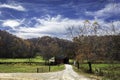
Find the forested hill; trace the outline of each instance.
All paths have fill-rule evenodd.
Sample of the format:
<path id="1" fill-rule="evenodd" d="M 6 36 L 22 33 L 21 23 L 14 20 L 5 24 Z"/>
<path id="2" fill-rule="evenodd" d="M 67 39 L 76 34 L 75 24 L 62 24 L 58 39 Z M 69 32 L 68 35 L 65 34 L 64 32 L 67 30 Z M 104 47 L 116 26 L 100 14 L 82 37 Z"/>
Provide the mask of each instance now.
<path id="1" fill-rule="evenodd" d="M 119 60 L 120 58 L 120 53 L 119 55 L 120 49 L 120 35 L 116 35 L 98 36 L 83 36 L 75 37 L 74 36 L 73 41 L 74 42 L 63 39 L 61 39 L 54 37 L 45 36 L 37 38 L 29 39 L 26 40 L 24 39 L 19 38 L 5 31 L 0 30 L 0 58 L 31 58 L 39 55 L 43 57 L 44 59 L 48 59 L 55 56 L 62 57 L 62 56 L 72 58 L 77 57 L 81 59 L 83 59 L 80 56 L 82 55 L 87 56 L 91 59 L 97 58 L 98 59 L 102 59 L 111 58 L 111 57 L 115 60 Z M 90 55 L 91 54 L 92 56 L 90 58 Z M 93 57 L 94 55 L 94 58 Z"/>
<path id="2" fill-rule="evenodd" d="M 5 31 L 0 30 L 0 57 L 3 58 L 10 58 L 21 57 L 25 57 L 29 56 L 30 52 L 30 48 L 32 48 L 33 47 L 31 42 L 17 37 Z"/>
<path id="3" fill-rule="evenodd" d="M 58 56 L 64 56 L 68 57 L 73 58 L 74 54 L 74 46 L 73 42 L 68 40 L 56 38 L 57 37 L 42 36 L 44 37 L 38 38 L 29 39 L 29 41 L 33 42 L 33 43 L 35 47 L 35 51 L 33 52 L 36 52 L 36 55 L 40 55 L 47 59 L 51 58 L 49 57 Z"/>
<path id="4" fill-rule="evenodd" d="M 29 57 L 27 58 L 38 56 L 36 55 L 40 55 L 44 57 L 45 58 L 49 58 L 53 56 L 57 56 L 61 55 L 68 56 L 72 57 L 73 51 L 73 43 L 70 41 L 62 39 L 49 37 L 50 36 L 45 36 L 40 38 L 36 38 L 25 40 L 17 37 L 5 31 L 0 30 L 0 57 L 3 58 L 24 58 Z"/>

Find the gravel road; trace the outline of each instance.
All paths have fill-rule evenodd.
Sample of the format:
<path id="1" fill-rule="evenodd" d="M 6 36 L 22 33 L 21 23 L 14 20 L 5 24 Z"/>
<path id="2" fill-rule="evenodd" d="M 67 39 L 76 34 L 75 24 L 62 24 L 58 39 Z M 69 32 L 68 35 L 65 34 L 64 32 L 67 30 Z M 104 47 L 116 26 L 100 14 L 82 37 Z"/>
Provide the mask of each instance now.
<path id="1" fill-rule="evenodd" d="M 0 73 L 0 80 L 94 80 L 96 79 L 91 79 L 86 77 L 82 75 L 78 75 L 75 71 L 74 72 L 71 65 L 66 64 L 65 67 L 66 67 L 65 70 L 57 72 L 42 73 Z"/>

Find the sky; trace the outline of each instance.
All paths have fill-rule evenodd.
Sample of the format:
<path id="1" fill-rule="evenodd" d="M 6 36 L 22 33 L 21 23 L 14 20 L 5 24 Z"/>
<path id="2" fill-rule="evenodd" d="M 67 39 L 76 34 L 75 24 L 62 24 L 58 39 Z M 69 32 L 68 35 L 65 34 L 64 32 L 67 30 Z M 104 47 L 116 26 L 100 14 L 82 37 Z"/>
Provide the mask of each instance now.
<path id="1" fill-rule="evenodd" d="M 72 26 L 78 29 L 78 27 L 83 26 L 85 21 L 88 20 L 89 20 L 90 24 L 88 25 L 92 25 L 92 23 L 97 22 L 98 22 L 98 24 L 102 26 L 103 29 L 101 30 L 97 31 L 102 35 L 103 34 L 107 34 L 102 30 L 104 29 L 108 29 L 110 33 L 112 31 L 112 27 L 110 26 L 114 25 L 115 27 L 116 32 L 120 33 L 120 0 L 0 0 L 0 28 L 1 30 L 5 30 L 11 33 L 12 34 L 24 39 L 41 37 L 44 36 L 49 36 L 62 38 L 67 39 L 69 38 L 68 34 L 67 36 L 68 28 Z"/>

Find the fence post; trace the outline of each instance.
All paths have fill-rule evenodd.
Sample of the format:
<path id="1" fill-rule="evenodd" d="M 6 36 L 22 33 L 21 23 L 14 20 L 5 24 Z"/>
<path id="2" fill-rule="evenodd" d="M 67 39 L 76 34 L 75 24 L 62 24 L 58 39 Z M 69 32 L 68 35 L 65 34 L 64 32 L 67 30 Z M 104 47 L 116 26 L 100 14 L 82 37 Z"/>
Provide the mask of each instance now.
<path id="1" fill-rule="evenodd" d="M 50 71 L 50 61 L 49 63 L 49 73 Z"/>
<path id="2" fill-rule="evenodd" d="M 39 73 L 39 68 L 37 68 L 37 73 Z"/>

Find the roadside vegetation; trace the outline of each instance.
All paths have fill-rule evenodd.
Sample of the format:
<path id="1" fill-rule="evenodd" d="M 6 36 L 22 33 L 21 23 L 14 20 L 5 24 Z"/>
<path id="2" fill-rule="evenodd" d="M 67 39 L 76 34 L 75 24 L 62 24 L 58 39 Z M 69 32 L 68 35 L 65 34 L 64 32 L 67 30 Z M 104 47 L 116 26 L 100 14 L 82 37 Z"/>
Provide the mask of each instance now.
<path id="1" fill-rule="evenodd" d="M 79 73 L 82 74 L 84 74 L 88 76 L 88 77 L 95 78 L 99 80 L 107 80 L 109 78 L 113 80 L 119 80 L 120 72 L 120 64 L 118 63 L 112 64 L 106 63 L 102 63 L 92 64 L 92 73 L 90 73 L 88 72 L 89 68 L 88 64 L 87 64 L 83 63 L 85 64 L 80 64 L 79 69 L 77 67 L 73 66 L 74 70 Z"/>
<path id="2" fill-rule="evenodd" d="M 114 22 L 110 22 L 112 23 L 109 25 L 111 29 L 110 30 L 112 31 L 108 31 L 108 29 L 103 29 L 103 25 L 100 25 L 99 22 L 93 21 L 95 22 L 91 22 L 88 20 L 86 20 L 83 26 L 79 26 L 79 28 L 77 29 L 73 27 L 75 26 L 71 26 L 68 30 L 69 33 L 73 39 L 74 44 L 75 48 L 75 53 L 74 64 L 78 70 L 78 72 L 81 71 L 86 72 L 84 73 L 95 74 L 98 78 L 98 76 L 102 76 L 104 80 L 119 80 L 120 78 L 120 59 L 120 33 L 115 31 L 117 30 L 115 28 Z M 100 30 L 105 33 L 107 33 L 107 35 L 101 35 L 101 33 L 99 33 Z"/>

